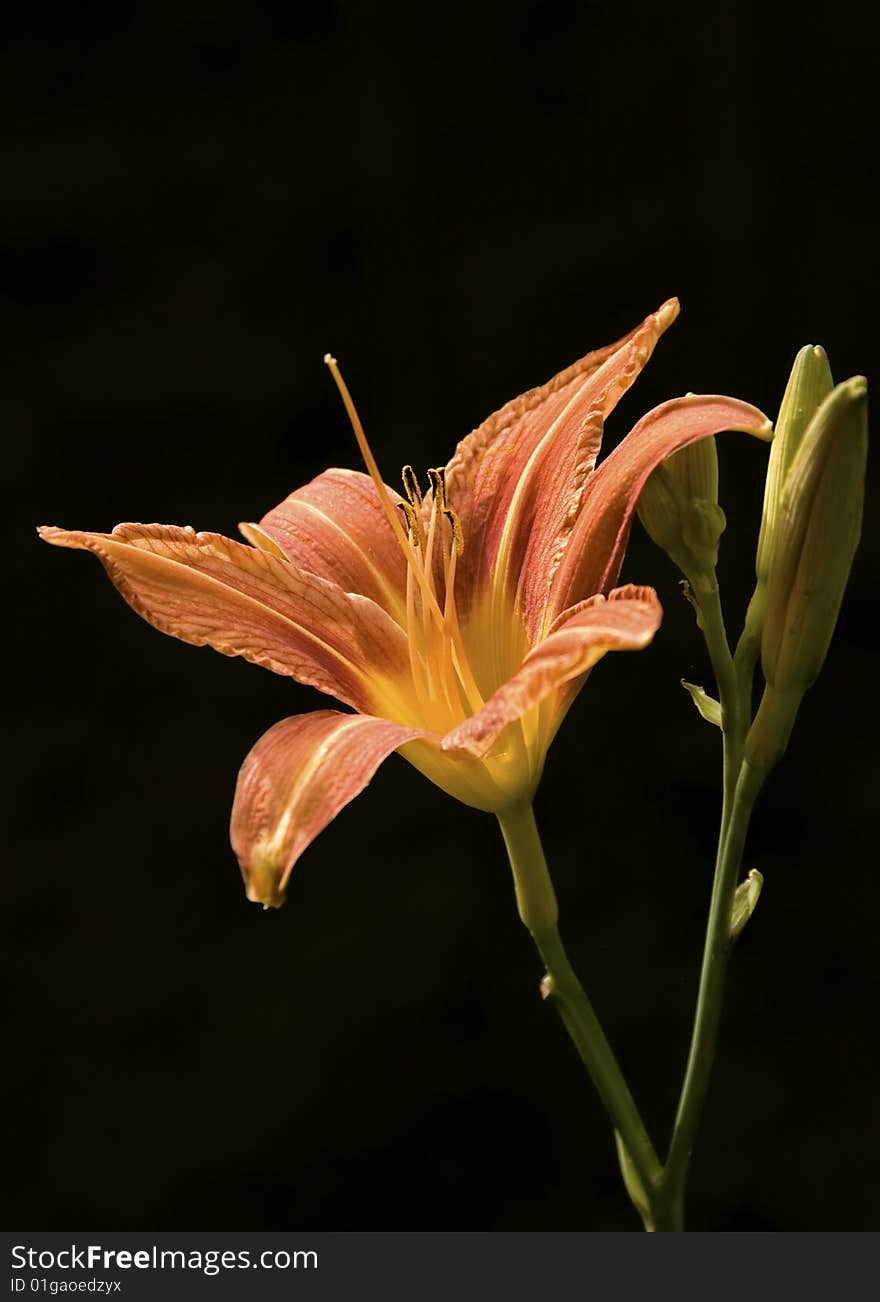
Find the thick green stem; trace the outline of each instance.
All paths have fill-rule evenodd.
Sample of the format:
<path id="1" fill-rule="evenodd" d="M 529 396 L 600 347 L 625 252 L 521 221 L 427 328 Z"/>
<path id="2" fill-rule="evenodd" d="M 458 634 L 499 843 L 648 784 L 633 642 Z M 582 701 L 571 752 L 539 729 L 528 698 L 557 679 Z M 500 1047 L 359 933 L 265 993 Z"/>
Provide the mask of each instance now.
<path id="1" fill-rule="evenodd" d="M 621 1138 L 641 1186 L 649 1202 L 660 1181 L 660 1164 L 637 1108 L 608 1041 L 587 996 L 568 959 L 558 933 L 556 899 L 530 805 L 522 805 L 498 815 L 510 859 L 520 916 L 532 935 L 547 971 L 541 987 L 543 996 L 552 1000 L 595 1086 L 615 1128 Z M 645 1216 L 646 1224 L 654 1217 Z"/>
<path id="2" fill-rule="evenodd" d="M 667 1190 L 663 1189 L 655 1200 L 653 1229 L 658 1232 L 683 1232 L 685 1228 L 684 1221 L 684 1204 L 683 1199 L 684 1189 L 680 1188 L 675 1190 Z"/>
<path id="3" fill-rule="evenodd" d="M 512 807 L 497 816 L 504 839 L 513 875 L 517 906 L 520 918 L 533 936 L 554 930 L 558 919 L 558 906 L 531 804 L 526 803 Z"/>

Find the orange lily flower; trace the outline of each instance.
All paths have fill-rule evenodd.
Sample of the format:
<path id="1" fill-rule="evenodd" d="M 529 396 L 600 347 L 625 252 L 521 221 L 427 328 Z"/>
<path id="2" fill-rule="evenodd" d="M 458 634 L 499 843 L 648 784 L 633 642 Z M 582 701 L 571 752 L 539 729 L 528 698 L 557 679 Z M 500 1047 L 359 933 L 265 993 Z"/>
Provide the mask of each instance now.
<path id="1" fill-rule="evenodd" d="M 726 397 L 689 395 L 663 404 L 647 414 L 596 470 L 604 420 L 639 373 L 679 307 L 672 299 L 617 343 L 589 354 L 545 384 L 513 400 L 462 440 L 445 470 L 431 470 L 424 495 L 411 467 L 403 468 L 403 497 L 384 484 L 335 361 L 328 357 L 370 474 L 332 468 L 293 493 L 258 523 L 239 526 L 250 545 L 174 526 L 120 524 L 109 534 L 42 527 L 39 534 L 50 544 L 94 551 L 128 603 L 153 626 L 182 640 L 239 656 L 335 696 L 357 713 L 323 710 L 282 720 L 261 738 L 244 761 L 235 792 L 230 835 L 251 901 L 280 906 L 292 867 L 311 840 L 371 779 L 379 764 L 395 750 L 449 794 L 480 809 L 499 813 L 529 801 L 539 782 L 548 746 L 589 671 L 607 651 L 641 649 L 651 640 L 662 616 L 654 590 L 631 586 L 613 589 L 625 550 L 632 513 L 645 479 L 664 457 L 694 440 L 731 428 L 767 437 L 770 423 L 755 407 Z"/>

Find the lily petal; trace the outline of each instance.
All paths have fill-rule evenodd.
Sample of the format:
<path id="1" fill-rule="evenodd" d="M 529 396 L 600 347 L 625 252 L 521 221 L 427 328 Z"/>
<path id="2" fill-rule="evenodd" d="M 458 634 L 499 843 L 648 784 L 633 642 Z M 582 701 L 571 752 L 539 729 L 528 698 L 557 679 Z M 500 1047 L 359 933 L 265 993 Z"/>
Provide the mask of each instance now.
<path id="1" fill-rule="evenodd" d="M 331 468 L 294 492 L 262 518 L 259 527 L 299 568 L 335 583 L 345 591 L 362 595 L 378 603 L 399 622 L 405 622 L 405 559 L 385 516 L 376 488 L 368 475 L 350 470 Z M 402 499 L 392 488 L 386 490 L 394 505 Z"/>
<path id="2" fill-rule="evenodd" d="M 551 576 L 559 562 L 600 447 L 604 419 L 641 372 L 659 338 L 678 313 L 678 301 L 672 298 L 616 344 L 587 355 L 544 385 L 519 396 L 488 419 L 460 443 L 445 472 L 448 496 L 461 521 L 466 546 L 459 567 L 457 591 L 460 606 L 466 615 L 473 596 L 494 582 L 516 596 L 532 641 L 542 625 Z"/>
<path id="3" fill-rule="evenodd" d="M 462 748 L 477 756 L 485 756 L 503 729 L 538 705 L 552 693 L 584 675 L 609 650 L 639 650 L 650 642 L 661 621 L 662 609 L 654 589 L 629 585 L 610 592 L 607 598 L 601 595 L 590 598 L 562 615 L 549 635 L 528 654 L 518 672 L 492 696 L 480 710 L 443 738 L 443 748 Z M 549 721 L 551 738 L 561 716 L 561 710 L 559 716 Z"/>
<path id="4" fill-rule="evenodd" d="M 644 416 L 589 478 L 577 520 L 554 579 L 545 624 L 586 595 L 607 591 L 617 578 L 627 543 L 632 516 L 640 494 L 649 475 L 671 453 L 699 439 L 728 430 L 739 430 L 767 440 L 773 428 L 766 416 L 752 405 L 719 395 L 689 395 L 663 403 Z"/>
<path id="5" fill-rule="evenodd" d="M 268 730 L 250 751 L 241 768 L 236 787 L 230 829 L 232 846 L 238 858 L 249 899 L 276 908 L 283 902 L 289 874 L 301 853 L 346 804 L 364 789 L 383 760 L 403 743 L 424 735 L 421 731 L 378 718 L 324 710 L 285 719 Z"/>
<path id="6" fill-rule="evenodd" d="M 246 659 L 331 694 L 357 708 L 382 706 L 394 682 L 409 671 L 405 635 L 381 608 L 364 597 L 345 594 L 340 588 L 269 554 L 216 535 L 173 526 L 121 524 L 110 535 L 43 527 L 40 536 L 53 545 L 90 550 L 98 556 L 116 587 L 135 611 L 158 629 L 193 645 L 210 645 L 225 654 Z"/>

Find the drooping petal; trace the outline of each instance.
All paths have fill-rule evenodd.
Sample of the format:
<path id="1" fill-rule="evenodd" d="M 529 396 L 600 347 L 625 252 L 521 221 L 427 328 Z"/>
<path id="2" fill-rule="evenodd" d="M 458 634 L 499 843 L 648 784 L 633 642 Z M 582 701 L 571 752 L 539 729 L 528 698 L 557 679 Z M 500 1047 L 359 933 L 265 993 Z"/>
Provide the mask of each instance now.
<path id="1" fill-rule="evenodd" d="M 319 832 L 369 783 L 381 762 L 402 744 L 422 735 L 420 731 L 378 718 L 327 710 L 291 717 L 278 723 L 262 736 L 245 759 L 237 781 L 230 828 L 232 846 L 238 858 L 250 900 L 275 907 L 283 903 L 287 881 L 294 863 Z"/>
<path id="2" fill-rule="evenodd" d="M 376 488 L 368 475 L 345 469 L 331 468 L 295 492 L 263 517 L 258 527 L 300 568 L 339 585 L 343 590 L 370 598 L 400 621 L 405 621 L 405 559 L 385 516 Z M 392 488 L 386 489 L 394 506 L 402 499 Z"/>
<path id="3" fill-rule="evenodd" d="M 641 371 L 661 334 L 678 314 L 678 303 L 673 298 L 617 343 L 585 357 L 542 386 L 526 393 L 506 405 L 460 443 L 445 472 L 448 498 L 461 520 L 466 545 L 459 566 L 456 590 L 460 607 L 465 615 L 475 597 L 493 582 L 517 600 L 533 640 L 541 626 L 551 578 L 577 514 L 582 494 L 600 447 L 604 419 Z"/>
<path id="4" fill-rule="evenodd" d="M 507 725 L 522 717 L 553 693 L 586 674 L 608 650 L 639 650 L 650 642 L 661 621 L 662 609 L 654 589 L 629 585 L 614 591 L 606 598 L 598 595 L 581 603 L 560 617 L 550 634 L 530 651 L 518 672 L 492 696 L 480 710 L 444 738 L 443 747 L 461 748 L 479 756 L 485 756 L 501 732 Z M 555 727 L 555 720 L 548 720 L 547 745 Z"/>
<path id="5" fill-rule="evenodd" d="M 564 610 L 593 593 L 607 591 L 616 580 L 627 543 L 632 516 L 640 494 L 649 475 L 671 453 L 699 439 L 728 430 L 745 431 L 765 440 L 771 436 L 772 425 L 763 413 L 749 404 L 719 395 L 690 395 L 663 403 L 644 416 L 588 479 L 577 520 L 555 577 L 545 621 L 547 626 Z"/>
<path id="6" fill-rule="evenodd" d="M 409 672 L 405 635 L 381 608 L 364 597 L 345 594 L 340 588 L 269 554 L 216 535 L 173 526 L 121 524 L 110 535 L 43 527 L 40 536 L 53 545 L 90 550 L 98 556 L 116 587 L 133 609 L 155 627 L 193 645 L 210 645 L 227 655 L 238 656 L 323 690 L 358 708 L 385 707 L 386 694 L 394 690 L 393 684 Z"/>

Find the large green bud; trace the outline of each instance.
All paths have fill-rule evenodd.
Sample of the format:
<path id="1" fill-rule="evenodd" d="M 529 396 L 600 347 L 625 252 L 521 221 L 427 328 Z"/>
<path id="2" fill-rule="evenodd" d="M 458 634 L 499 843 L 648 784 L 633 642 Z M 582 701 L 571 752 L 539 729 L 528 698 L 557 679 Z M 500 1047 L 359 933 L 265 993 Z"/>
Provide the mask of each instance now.
<path id="1" fill-rule="evenodd" d="M 768 770 L 785 749 L 800 701 L 820 672 L 830 644 L 861 531 L 867 444 L 867 384 L 864 377 L 855 377 L 837 386 L 825 397 L 803 431 L 789 463 L 766 535 L 766 598 L 761 639 L 761 662 L 767 686 L 758 714 L 746 740 L 745 757 L 752 766 Z"/>
<path id="2" fill-rule="evenodd" d="M 832 391 L 833 381 L 825 350 L 819 346 L 807 345 L 799 351 L 793 365 L 780 408 L 770 453 L 765 484 L 763 512 L 756 556 L 756 587 L 747 612 L 743 642 L 748 651 L 749 674 L 759 651 L 767 601 L 767 586 L 778 529 L 778 522 L 785 480 L 811 420 L 822 402 Z"/>

